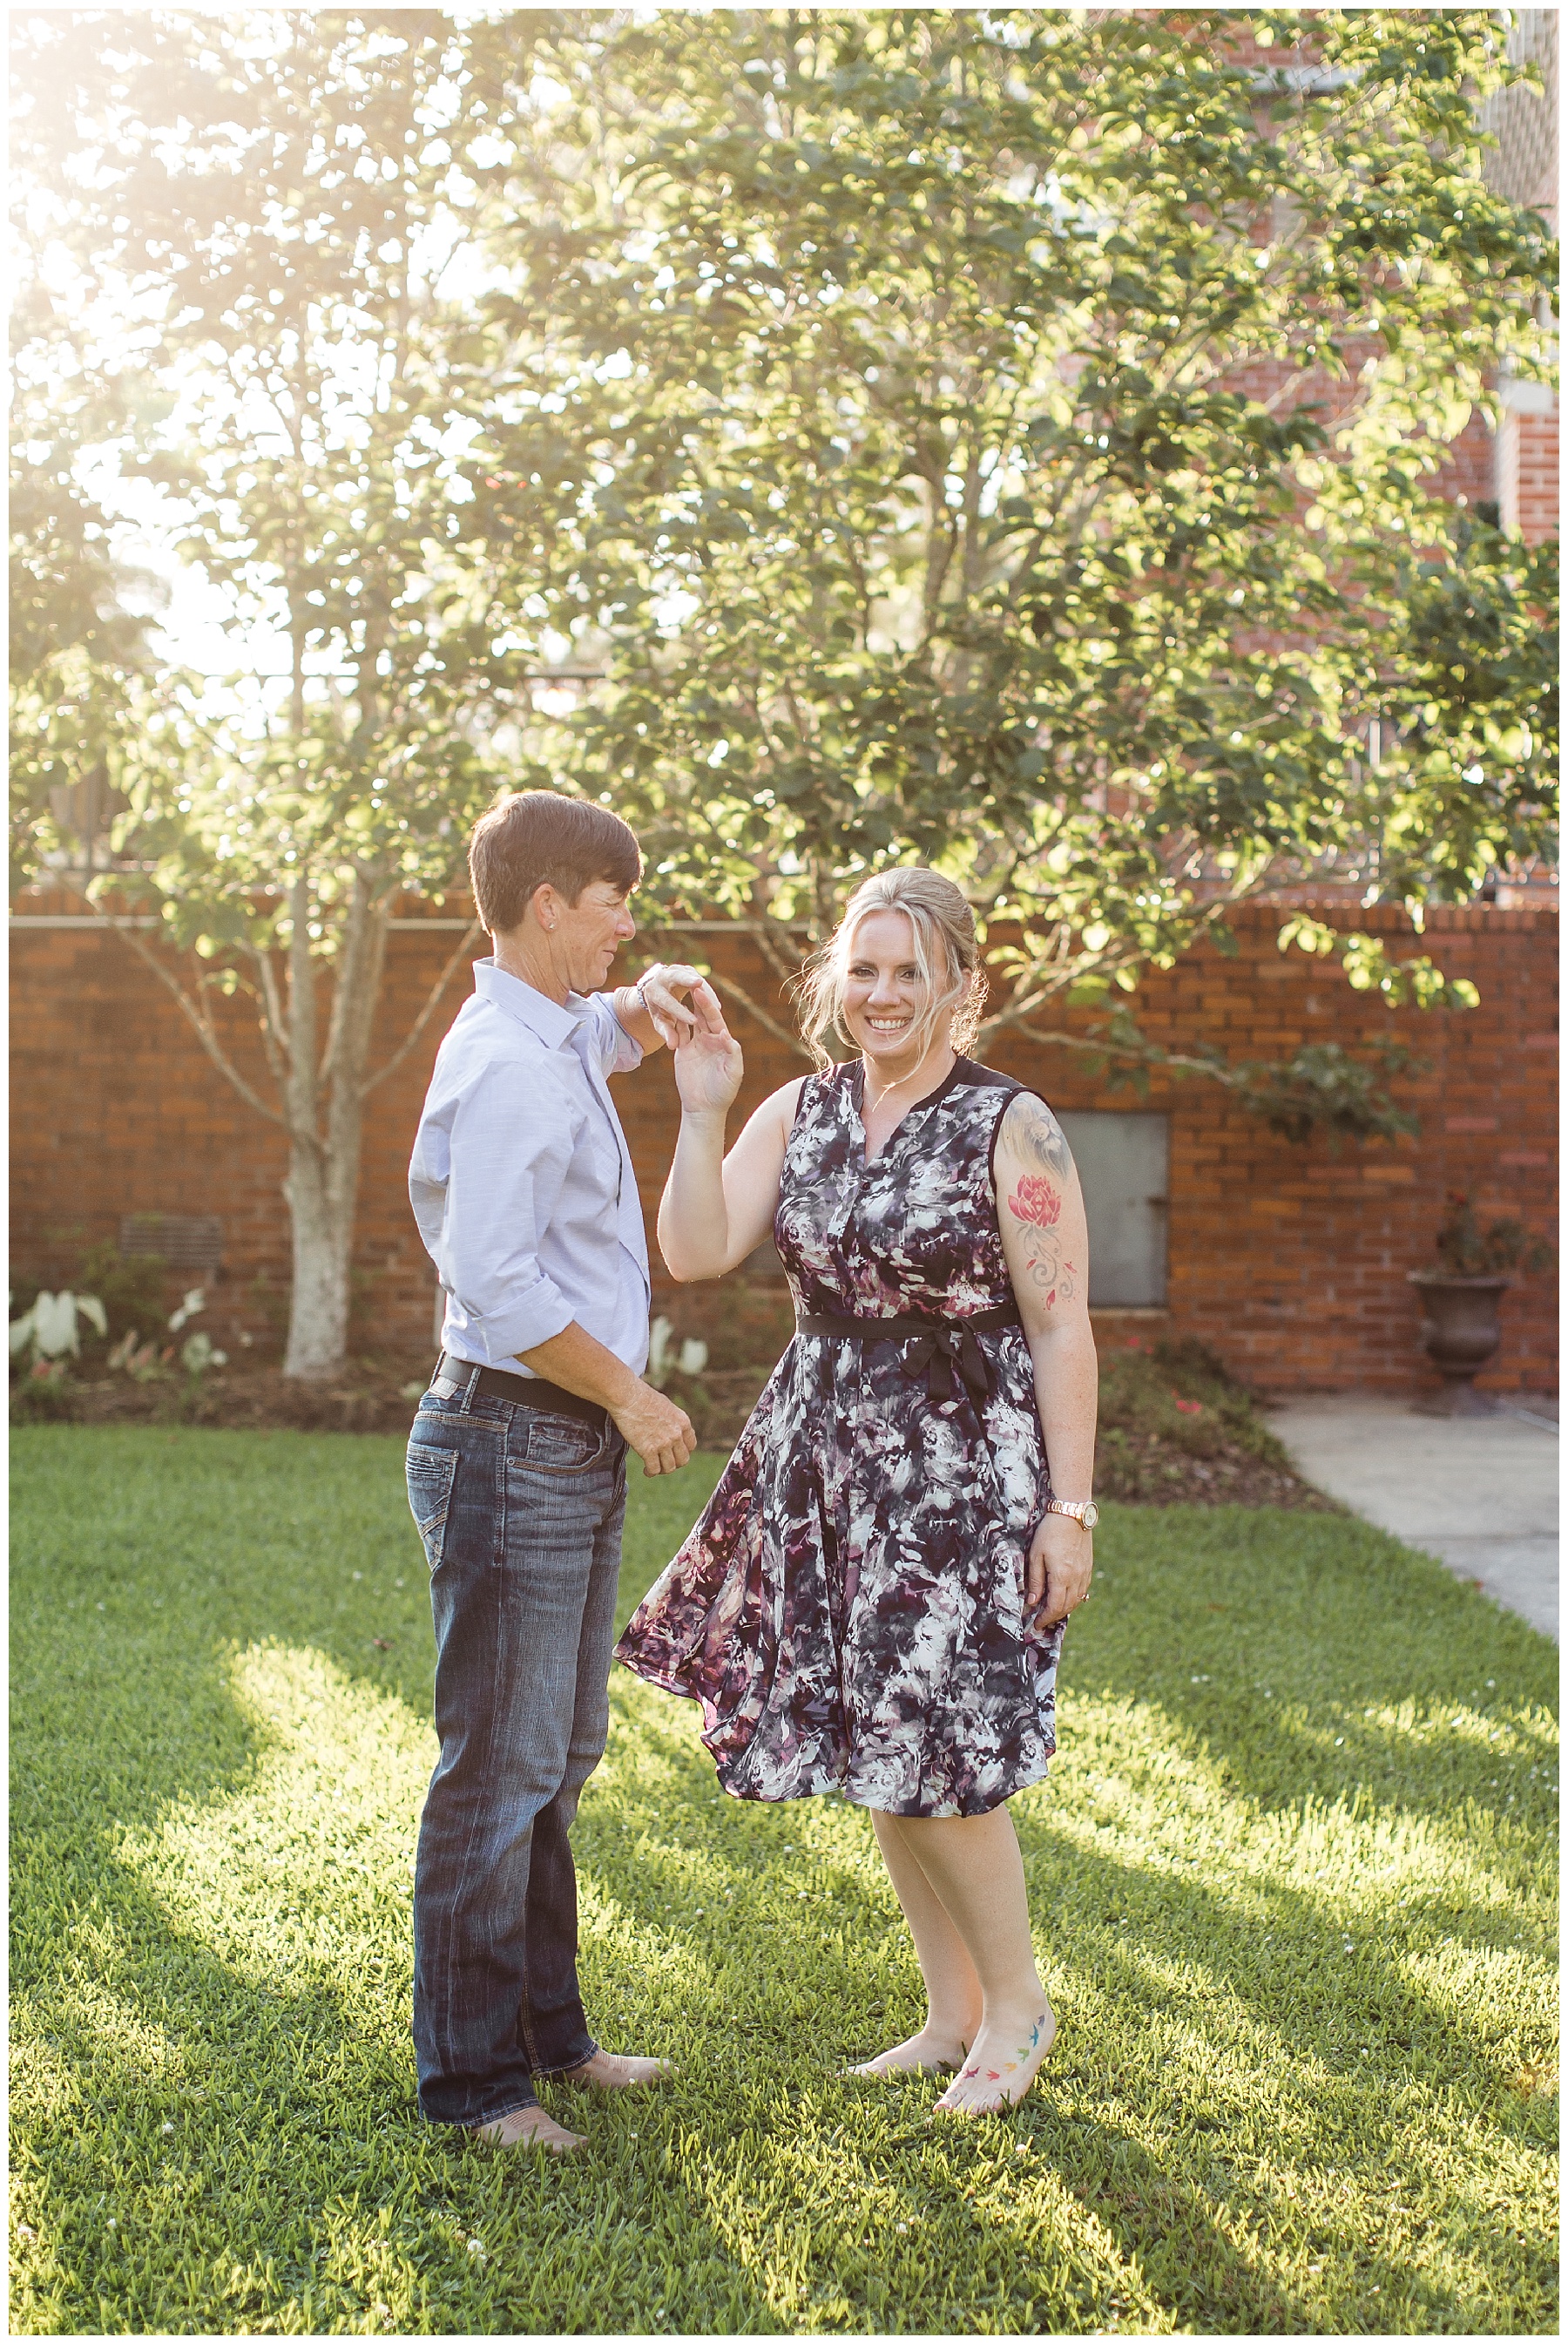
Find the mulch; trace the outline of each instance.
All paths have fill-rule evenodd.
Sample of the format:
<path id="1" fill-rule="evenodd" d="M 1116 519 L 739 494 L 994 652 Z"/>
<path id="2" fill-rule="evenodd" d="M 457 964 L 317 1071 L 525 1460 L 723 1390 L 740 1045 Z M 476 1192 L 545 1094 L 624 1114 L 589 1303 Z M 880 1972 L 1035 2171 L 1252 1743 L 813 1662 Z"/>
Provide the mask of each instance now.
<path id="1" fill-rule="evenodd" d="M 432 1367 L 427 1358 L 351 1359 L 340 1376 L 320 1385 L 285 1378 L 277 1363 L 234 1365 L 196 1379 L 176 1370 L 141 1383 L 122 1375 L 95 1376 L 90 1369 L 61 1387 L 12 1384 L 12 1421 L 66 1421 L 85 1424 L 184 1424 L 240 1430 L 407 1434 Z"/>
<path id="2" fill-rule="evenodd" d="M 62 1421 L 86 1424 L 178 1424 L 252 1430 L 407 1434 L 431 1369 L 427 1355 L 352 1359 L 340 1377 L 318 1385 L 284 1378 L 277 1363 L 236 1363 L 198 1381 L 175 1373 L 144 1383 L 87 1369 L 61 1387 L 12 1384 L 12 1421 Z M 1282 1466 L 1228 1442 L 1199 1459 L 1157 1436 L 1106 1430 L 1101 1439 L 1096 1474 L 1098 1495 L 1131 1503 L 1270 1506 L 1312 1511 L 1339 1511 L 1336 1504 Z M 699 1379 L 672 1376 L 667 1389 L 690 1414 L 701 1448 L 728 1449 L 737 1439 L 755 1401 L 765 1369 L 709 1370 Z"/>
<path id="3" fill-rule="evenodd" d="M 1101 1498 L 1137 1504 L 1235 1505 L 1335 1513 L 1345 1511 L 1339 1502 L 1304 1482 L 1287 1467 L 1261 1458 L 1239 1444 L 1221 1443 L 1210 1456 L 1199 1460 L 1153 1434 L 1119 1436 L 1110 1430 L 1102 1435 L 1097 1450 L 1095 1474 L 1096 1494 Z"/>

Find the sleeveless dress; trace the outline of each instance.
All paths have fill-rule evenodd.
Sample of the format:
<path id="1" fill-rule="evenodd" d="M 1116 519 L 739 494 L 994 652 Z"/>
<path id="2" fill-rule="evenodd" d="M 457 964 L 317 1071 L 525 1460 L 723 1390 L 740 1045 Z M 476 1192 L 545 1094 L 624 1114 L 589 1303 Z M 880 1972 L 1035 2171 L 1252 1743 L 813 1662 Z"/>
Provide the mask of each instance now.
<path id="1" fill-rule="evenodd" d="M 1019 1325 L 967 1336 L 982 1349 L 990 1378 L 931 1374 L 931 1340 L 796 1335 L 770 1378 L 704 1513 L 626 1628 L 616 1655 L 646 1680 L 701 1702 L 704 1739 L 729 1793 L 770 1801 L 838 1791 L 853 1802 L 901 1816 L 979 1815 L 1044 1775 L 1054 1747 L 1054 1685 L 1062 1629 L 1031 1632 L 1022 1612 L 1027 1549 L 1050 1491 L 1029 1349 Z M 874 1163 L 866 1163 L 859 1062 L 805 1081 L 783 1164 L 774 1234 L 800 1313 L 955 1321 L 1015 1300 L 999 1232 L 992 1164 L 998 1127 L 1020 1085 L 960 1056 L 943 1086 L 910 1109 Z"/>

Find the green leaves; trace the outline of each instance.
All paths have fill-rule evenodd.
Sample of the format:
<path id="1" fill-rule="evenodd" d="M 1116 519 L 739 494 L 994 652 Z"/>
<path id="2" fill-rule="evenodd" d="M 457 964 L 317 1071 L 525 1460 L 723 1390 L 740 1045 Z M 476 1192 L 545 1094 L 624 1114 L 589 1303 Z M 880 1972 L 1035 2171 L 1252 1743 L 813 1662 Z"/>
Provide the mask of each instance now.
<path id="1" fill-rule="evenodd" d="M 1302 1143 L 1322 1131 L 1333 1148 L 1343 1139 L 1395 1141 L 1417 1133 L 1418 1120 L 1388 1093 L 1388 1081 L 1422 1066 L 1406 1046 L 1395 1041 L 1374 1042 L 1364 1056 L 1355 1057 L 1338 1044 L 1307 1044 L 1283 1061 L 1231 1061 L 1213 1045 L 1200 1043 L 1177 1050 L 1154 1041 L 1141 1029 L 1124 1001 L 1084 1032 L 1046 1031 L 1025 1022 L 1021 1030 L 1032 1039 L 1080 1052 L 1107 1089 L 1130 1088 L 1140 1097 L 1147 1097 L 1154 1078 L 1178 1082 L 1194 1078 L 1221 1085 L 1243 1107 L 1294 1143 Z M 1075 1005 L 1099 1005 L 1112 997 L 1109 980 L 1093 975 L 1079 978 L 1069 1000 Z M 1121 970 L 1116 981 L 1124 983 L 1131 972 Z"/>
<path id="2" fill-rule="evenodd" d="M 1538 1274 L 1553 1267 L 1554 1257 L 1552 1246 L 1532 1233 L 1516 1217 L 1495 1219 L 1483 1231 L 1469 1192 L 1453 1191 L 1449 1194 L 1446 1210 L 1433 1242 L 1440 1268 L 1454 1278 L 1494 1277 L 1510 1273 Z"/>
<path id="3" fill-rule="evenodd" d="M 20 364 L 40 390 L 61 370 L 83 383 L 110 505 L 91 507 L 72 468 L 89 431 L 55 432 L 55 475 L 79 541 L 73 563 L 38 497 L 19 502 L 25 570 L 41 582 L 22 611 L 28 637 L 70 645 L 113 696 L 143 629 L 106 612 L 114 475 L 156 489 L 162 530 L 216 590 L 233 651 L 233 677 L 192 677 L 145 655 L 136 723 L 116 734 L 117 846 L 167 902 L 175 932 L 257 944 L 278 928 L 266 902 L 307 876 L 312 947 L 333 958 L 355 888 L 383 907 L 406 887 L 441 886 L 460 873 L 465 830 L 518 765 L 518 744 L 497 740 L 514 710 L 529 714 L 525 673 L 538 649 L 463 549 L 476 538 L 472 460 L 497 349 L 440 282 L 474 191 L 462 162 L 469 145 L 505 131 L 490 54 L 481 91 L 444 18 L 390 11 L 377 26 L 362 18 L 229 19 L 218 29 L 166 15 L 118 21 L 112 44 L 65 45 L 47 19 L 18 28 L 23 104 L 17 157 L 34 270 Z M 35 855 L 52 840 L 36 784 L 21 823 Z M 62 702 L 55 673 L 32 688 Z"/>
<path id="4" fill-rule="evenodd" d="M 765 12 L 551 27 L 550 75 L 578 94 L 574 164 L 535 147 L 533 190 L 494 244 L 552 311 L 560 429 L 586 451 L 594 484 L 562 522 L 545 595 L 564 635 L 604 662 L 605 683 L 562 733 L 556 767 L 585 785 L 610 776 L 624 811 L 658 842 L 658 885 L 672 908 L 753 904 L 817 920 L 869 864 L 918 854 L 955 873 L 983 914 L 1022 924 L 1010 965 L 1017 1002 L 1107 983 L 1186 947 L 1214 902 L 1324 868 L 1375 897 L 1455 894 L 1545 834 L 1517 797 L 1455 805 L 1395 714 L 1421 690 L 1434 743 L 1452 739 L 1452 697 L 1432 674 L 1449 531 L 1424 487 L 1498 350 L 1531 343 L 1530 308 L 1551 268 L 1540 227 L 1484 188 L 1472 100 L 1498 73 L 1490 18 L 1462 12 L 1427 44 L 1424 18 L 1322 19 L 1317 93 L 1231 58 L 1225 19 L 1141 20 Z M 1497 564 L 1487 574 L 1488 627 L 1528 659 Z M 1442 996 L 1413 962 L 1397 981 L 1406 998 Z"/>
<path id="5" fill-rule="evenodd" d="M 1378 991 L 1389 1006 L 1475 1006 L 1480 997 L 1476 988 L 1469 979 L 1447 979 L 1426 955 L 1393 959 L 1382 938 L 1354 930 L 1343 932 L 1305 914 L 1294 914 L 1282 924 L 1278 940 L 1280 951 L 1286 951 L 1293 945 L 1304 952 L 1331 957 L 1338 954 L 1347 980 L 1355 991 Z"/>
<path id="6" fill-rule="evenodd" d="M 184 505 L 186 550 L 228 600 L 239 668 L 255 623 L 275 630 L 287 672 L 237 708 L 151 666 L 146 714 L 122 733 L 121 843 L 212 936 L 219 898 L 276 934 L 286 891 L 307 870 L 317 950 L 332 955 L 347 900 L 449 882 L 469 820 L 501 782 L 543 781 L 611 799 L 642 834 L 660 908 L 823 923 L 865 868 L 918 856 L 952 872 L 971 896 L 1010 988 L 998 1017 L 1127 987 L 1216 927 L 1226 904 L 1310 875 L 1361 902 L 1450 900 L 1545 848 L 1551 817 L 1553 561 L 1433 501 L 1432 477 L 1498 366 L 1539 373 L 1554 258 L 1542 225 L 1485 185 L 1476 106 L 1506 71 L 1489 12 L 1344 11 L 1313 19 L 1311 76 L 1291 12 L 1252 12 L 1270 62 L 1234 49 L 1235 15 L 743 9 L 707 15 L 515 13 L 462 27 L 421 11 L 281 19 L 272 45 L 170 16 L 117 20 L 113 54 L 66 46 L 50 18 L 25 29 L 20 167 L 53 241 L 101 305 L 143 320 L 119 355 L 36 274 L 19 314 L 36 383 L 66 350 L 122 459 Z M 106 723 L 136 630 L 111 640 L 94 521 L 21 510 L 44 584 L 34 633 L 111 681 L 93 703 Z M 1423 955 L 1395 963 L 1353 935 L 1335 951 L 1352 981 L 1412 1002 L 1460 997 Z M 47 776 L 96 737 L 85 722 L 35 759 L 22 832 L 46 840 Z M 564 670 L 577 682 L 536 711 L 535 681 Z M 105 157 L 93 183 L 68 160 L 88 142 Z"/>

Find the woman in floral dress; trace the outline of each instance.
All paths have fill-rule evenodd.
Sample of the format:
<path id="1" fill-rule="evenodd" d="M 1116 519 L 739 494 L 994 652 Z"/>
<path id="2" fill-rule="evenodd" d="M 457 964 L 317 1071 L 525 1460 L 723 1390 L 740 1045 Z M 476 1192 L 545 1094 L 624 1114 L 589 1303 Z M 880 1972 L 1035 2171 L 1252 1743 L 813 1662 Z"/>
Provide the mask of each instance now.
<path id="1" fill-rule="evenodd" d="M 929 1998 L 923 2027 L 856 2071 L 957 2070 L 938 2107 L 966 2115 L 1012 2105 L 1028 2087 L 1056 2032 L 1034 1962 L 1021 1859 L 1005 1801 L 1045 1774 L 1054 1746 L 1054 1681 L 1065 1619 L 1088 1592 L 1092 1563 L 1091 1488 L 1097 1379 L 1087 1308 L 1087 1245 L 1081 1196 L 1060 1127 L 1038 1096 L 961 1055 L 982 995 L 971 915 L 958 887 L 928 870 L 898 868 L 863 883 L 806 981 L 807 1031 L 821 1071 L 773 1093 L 724 1155 L 725 1116 L 742 1079 L 740 1047 L 712 1016 L 675 1051 L 683 1123 L 658 1220 L 664 1260 L 680 1280 L 722 1276 L 772 1231 L 794 1289 L 799 1325 L 699 1521 L 628 1626 L 618 1656 L 650 1681 L 699 1701 L 721 1783 L 735 1795 L 776 1800 L 836 1791 L 867 1808 L 913 1937 Z M 820 1046 L 835 1026 L 860 1056 L 836 1066 Z"/>

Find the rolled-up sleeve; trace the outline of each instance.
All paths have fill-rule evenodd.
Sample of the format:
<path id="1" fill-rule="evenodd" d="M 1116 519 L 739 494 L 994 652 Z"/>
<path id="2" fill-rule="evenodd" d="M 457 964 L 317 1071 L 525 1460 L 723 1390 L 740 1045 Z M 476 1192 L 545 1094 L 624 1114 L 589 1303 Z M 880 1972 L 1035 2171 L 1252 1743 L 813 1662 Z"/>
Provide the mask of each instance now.
<path id="1" fill-rule="evenodd" d="M 430 1248 L 449 1298 L 449 1322 L 469 1355 L 484 1364 L 499 1365 L 560 1333 L 574 1320 L 575 1309 L 539 1265 L 539 1242 L 558 1201 L 573 1153 L 578 1117 L 570 1096 L 551 1073 L 499 1059 L 484 1064 L 456 1096 L 447 1130 L 445 1205 L 437 1243 Z"/>
<path id="2" fill-rule="evenodd" d="M 619 1020 L 615 1012 L 612 995 L 598 994 L 588 997 L 590 1036 L 605 1076 L 633 1071 L 643 1063 L 644 1050 Z"/>

